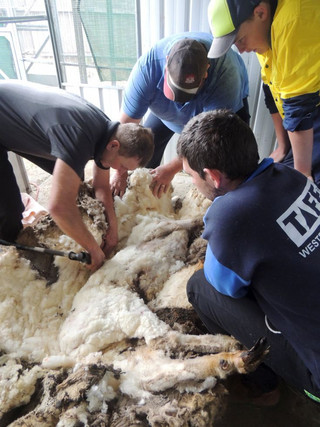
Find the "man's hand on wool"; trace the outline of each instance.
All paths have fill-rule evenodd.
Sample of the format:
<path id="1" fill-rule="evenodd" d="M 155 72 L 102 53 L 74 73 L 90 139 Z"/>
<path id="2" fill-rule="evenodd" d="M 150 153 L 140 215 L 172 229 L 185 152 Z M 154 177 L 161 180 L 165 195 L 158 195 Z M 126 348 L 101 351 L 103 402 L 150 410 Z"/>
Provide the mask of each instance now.
<path id="1" fill-rule="evenodd" d="M 121 175 L 116 171 L 112 176 L 110 180 L 110 186 L 113 196 L 117 196 L 122 197 L 124 194 L 126 190 L 127 186 L 127 181 L 128 173 L 126 172 Z"/>

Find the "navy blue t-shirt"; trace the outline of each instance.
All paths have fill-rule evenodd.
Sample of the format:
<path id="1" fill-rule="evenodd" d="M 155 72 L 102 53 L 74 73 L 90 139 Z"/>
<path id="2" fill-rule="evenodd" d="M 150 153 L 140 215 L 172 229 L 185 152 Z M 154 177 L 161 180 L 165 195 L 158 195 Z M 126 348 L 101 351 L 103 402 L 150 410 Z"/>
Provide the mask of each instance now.
<path id="1" fill-rule="evenodd" d="M 273 163 L 272 159 L 265 159 L 251 177 L 237 188 L 220 197 L 216 198 L 205 215 L 205 228 L 203 236 L 208 242 L 204 270 L 207 280 L 221 293 L 237 298 L 244 297 L 250 287 L 259 305 L 276 329 L 282 333 L 295 349 L 312 373 L 320 390 L 320 341 L 319 337 L 320 325 L 320 189 L 300 173 L 284 165 Z"/>
<path id="2" fill-rule="evenodd" d="M 14 80 L 0 82 L 0 145 L 8 151 L 12 151 L 31 160 L 47 171 L 52 173 L 57 157 L 65 162 L 82 178 L 85 165 L 89 160 L 94 159 L 97 165 L 101 168 L 100 159 L 107 144 L 119 125 L 119 122 L 113 122 L 97 107 L 78 96 L 67 92 L 63 90 L 32 83 Z"/>

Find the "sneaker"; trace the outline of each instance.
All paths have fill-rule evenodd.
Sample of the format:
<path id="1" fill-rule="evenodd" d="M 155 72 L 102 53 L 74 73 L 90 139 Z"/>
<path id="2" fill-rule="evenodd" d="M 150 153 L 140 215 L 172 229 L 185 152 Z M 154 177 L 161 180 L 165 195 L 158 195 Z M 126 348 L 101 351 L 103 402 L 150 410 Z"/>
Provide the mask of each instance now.
<path id="1" fill-rule="evenodd" d="M 304 390 L 305 395 L 310 399 L 315 402 L 319 404 L 320 404 L 320 398 L 312 394 L 306 390 Z"/>

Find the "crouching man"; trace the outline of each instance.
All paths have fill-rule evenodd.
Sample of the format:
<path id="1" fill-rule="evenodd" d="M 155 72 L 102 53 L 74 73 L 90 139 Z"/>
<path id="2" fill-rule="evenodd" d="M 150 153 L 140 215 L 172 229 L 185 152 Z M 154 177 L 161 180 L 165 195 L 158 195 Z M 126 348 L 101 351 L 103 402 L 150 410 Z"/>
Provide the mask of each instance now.
<path id="1" fill-rule="evenodd" d="M 247 391 L 255 389 L 255 395 L 261 402 L 273 404 L 279 400 L 278 376 L 282 377 L 287 383 L 316 401 L 320 402 L 320 341 L 318 335 L 320 328 L 320 295 L 319 290 L 320 262 L 320 190 L 300 172 L 267 158 L 260 163 L 256 141 L 252 131 L 238 116 L 224 109 L 200 114 L 188 122 L 178 141 L 177 152 L 183 163 L 184 170 L 191 176 L 196 187 L 208 198 L 213 201 L 204 218 L 205 227 L 203 236 L 208 242 L 204 268 L 193 275 L 187 285 L 188 298 L 210 333 L 231 334 L 249 349 L 259 337 L 266 336 L 270 347 L 270 352 L 262 366 L 246 381 Z"/>
<path id="2" fill-rule="evenodd" d="M 153 155 L 154 145 L 152 131 L 135 124 L 121 124 L 112 121 L 99 109 L 82 98 L 62 90 L 34 84 L 12 80 L 0 82 L 0 179 L 1 183 L 0 194 L 0 238 L 11 241 L 15 240 L 22 227 L 21 221 L 24 208 L 12 167 L 8 159 L 8 151 L 12 151 L 29 160 L 53 175 L 52 187 L 48 206 L 50 214 L 61 230 L 72 238 L 91 254 L 91 264 L 87 267 L 94 271 L 99 268 L 118 242 L 117 222 L 114 210 L 112 194 L 109 183 L 109 168 L 114 168 L 120 175 L 128 171 L 145 165 Z M 83 222 L 76 203 L 79 188 L 84 176 L 84 167 L 90 159 L 94 159 L 93 182 L 96 197 L 103 203 L 109 228 L 101 247 Z"/>

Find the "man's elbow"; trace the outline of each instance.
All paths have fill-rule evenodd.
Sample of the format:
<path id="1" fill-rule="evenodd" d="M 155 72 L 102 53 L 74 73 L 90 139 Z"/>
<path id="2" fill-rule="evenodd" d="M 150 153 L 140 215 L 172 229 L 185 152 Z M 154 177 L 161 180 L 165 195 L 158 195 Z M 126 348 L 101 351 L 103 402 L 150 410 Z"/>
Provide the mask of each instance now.
<path id="1" fill-rule="evenodd" d="M 119 120 L 121 124 L 130 123 L 134 123 L 139 124 L 141 122 L 141 118 L 136 119 L 131 117 L 124 112 L 125 111 L 121 110 L 119 118 Z"/>
<path id="2" fill-rule="evenodd" d="M 58 222 L 59 219 L 64 217 L 66 214 L 66 208 L 62 203 L 58 203 L 54 201 L 50 201 L 48 207 L 48 212 L 55 222 Z"/>

